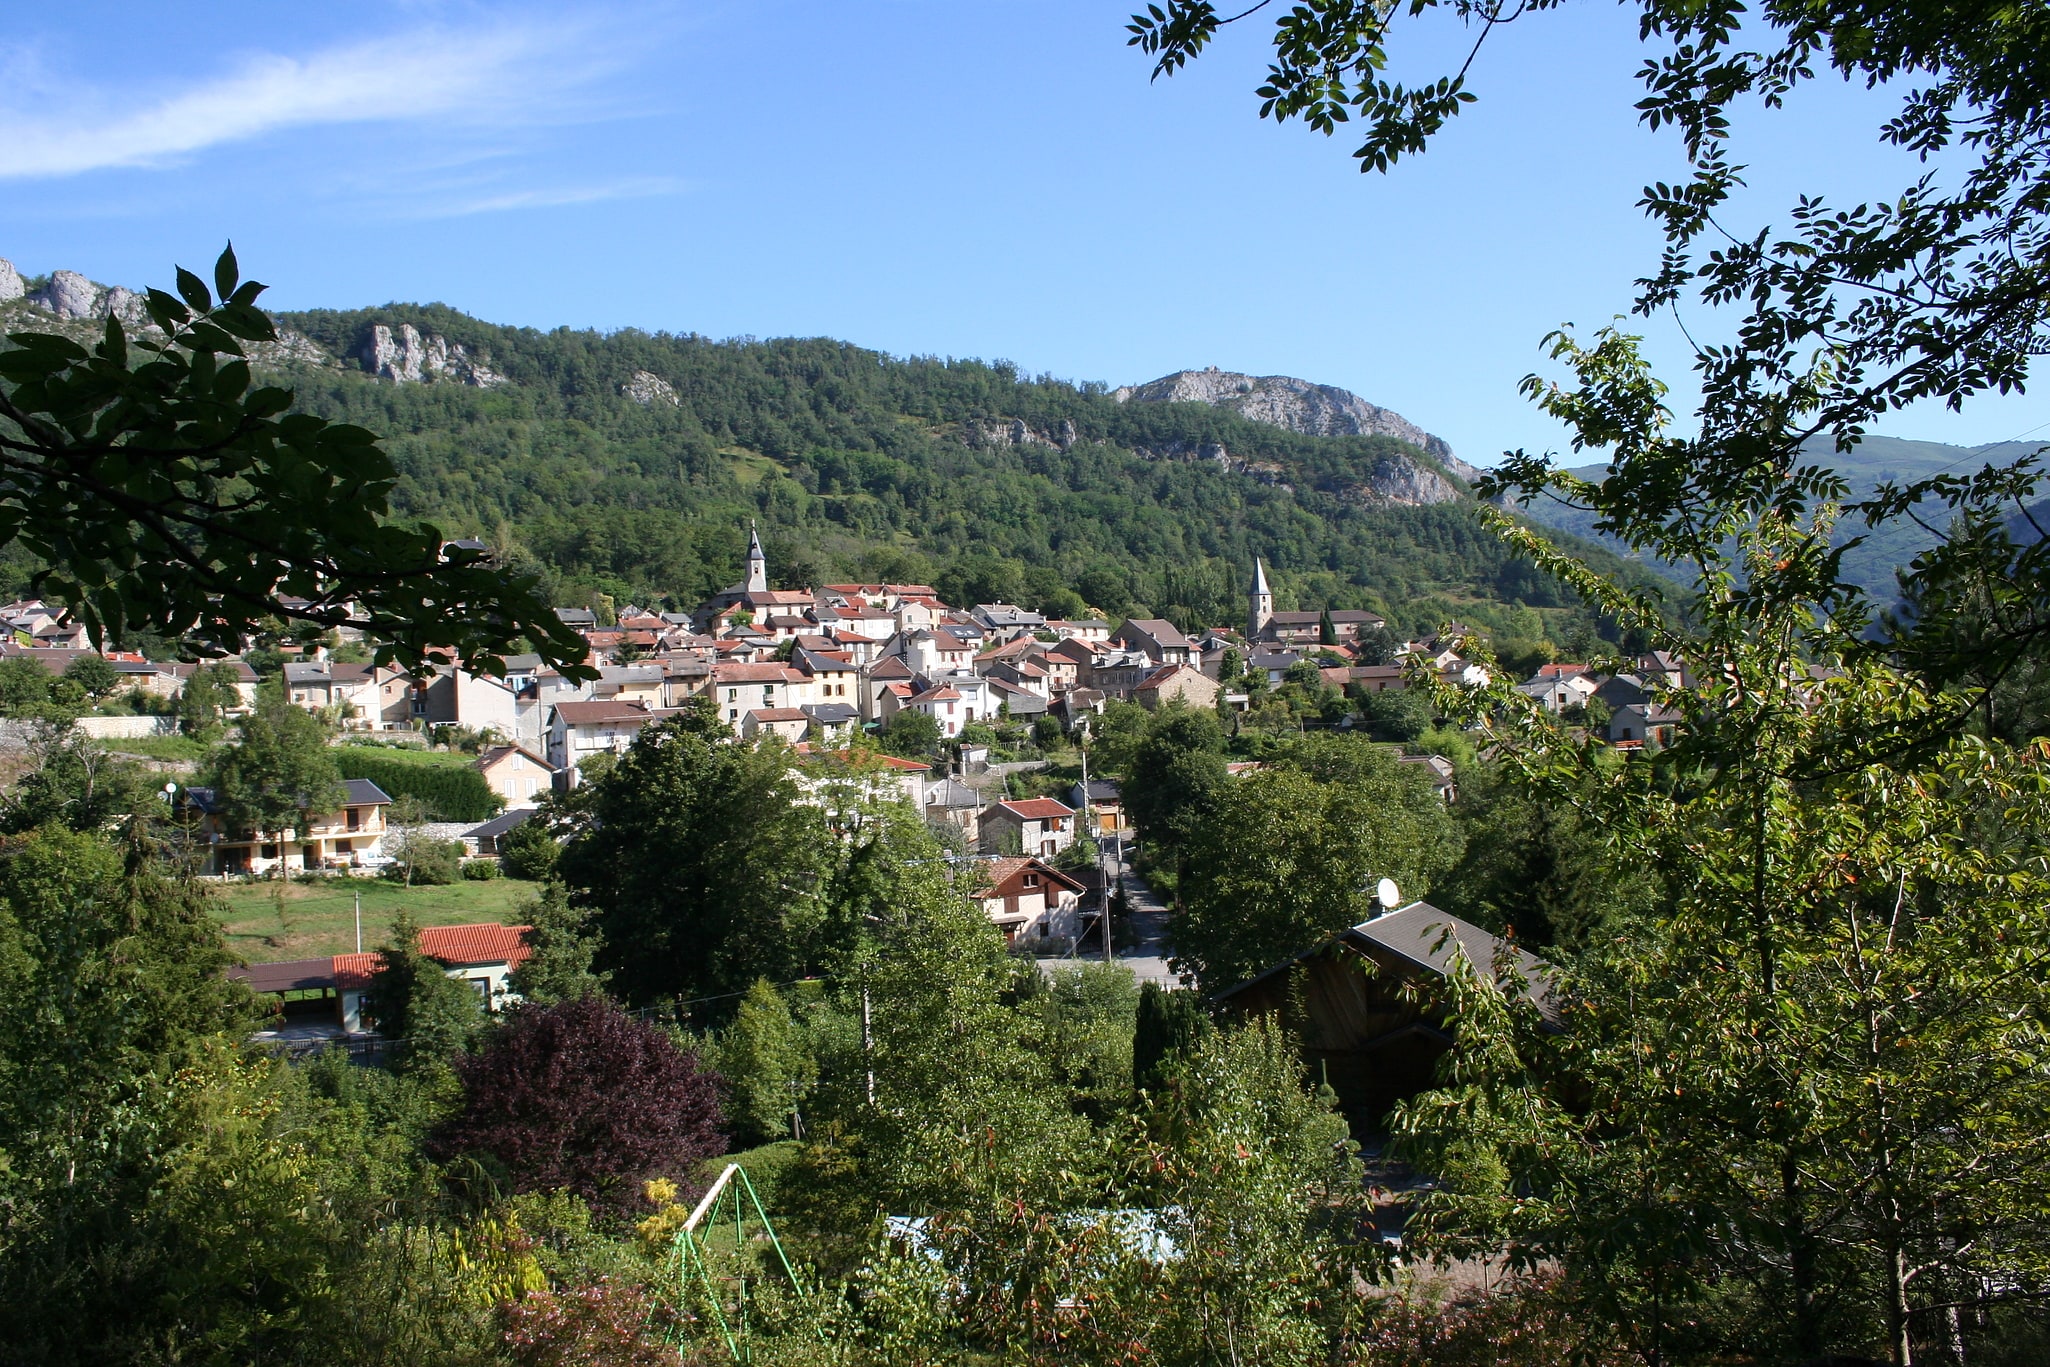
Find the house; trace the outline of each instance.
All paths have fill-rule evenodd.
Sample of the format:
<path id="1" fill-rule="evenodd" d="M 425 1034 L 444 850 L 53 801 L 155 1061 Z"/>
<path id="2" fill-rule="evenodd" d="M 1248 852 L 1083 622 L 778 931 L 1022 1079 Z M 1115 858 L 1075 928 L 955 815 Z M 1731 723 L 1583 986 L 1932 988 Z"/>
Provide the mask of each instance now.
<path id="1" fill-rule="evenodd" d="M 1329 1081 L 1356 1136 L 1379 1133 L 1391 1105 L 1435 1086 L 1435 1064 L 1451 1044 L 1456 1026 L 1426 988 L 1448 976 L 1456 953 L 1516 991 L 1527 993 L 1554 1027 L 1559 1021 L 1543 962 L 1480 928 L 1419 900 L 1353 926 L 1216 995 L 1216 1003 L 1242 1018 L 1265 1016 L 1286 1019 L 1301 1042 L 1311 1076 Z"/>
<path id="2" fill-rule="evenodd" d="M 911 709 L 932 717 L 938 723 L 941 736 L 948 739 L 958 737 L 964 724 L 973 719 L 967 712 L 961 692 L 954 688 L 941 686 L 931 688 L 913 695 L 907 704 Z"/>
<path id="3" fill-rule="evenodd" d="M 1517 687 L 1517 691 L 1531 698 L 1547 711 L 1556 713 L 1582 706 L 1596 694 L 1596 685 L 1585 672 L 1570 674 L 1548 676 L 1542 673 Z"/>
<path id="4" fill-rule="evenodd" d="M 739 731 L 741 738 L 750 742 L 769 735 L 790 744 L 804 739 L 811 722 L 806 711 L 793 707 L 753 709 L 744 714 Z"/>
<path id="5" fill-rule="evenodd" d="M 278 871 L 362 868 L 368 859 L 377 855 L 385 830 L 385 810 L 393 799 L 367 778 L 343 780 L 344 800 L 339 812 L 308 814 L 305 827 L 263 832 L 229 827 L 212 788 L 190 787 L 179 790 L 182 808 L 199 819 L 194 833 L 206 842 L 204 873 L 211 876 L 260 875 Z"/>
<path id="6" fill-rule="evenodd" d="M 780 663 L 721 663 L 713 666 L 710 688 L 721 718 L 739 732 L 745 713 L 760 709 L 795 708 L 813 700 L 807 676 L 800 671 Z"/>
<path id="7" fill-rule="evenodd" d="M 1065 620 L 1055 619 L 1046 621 L 1045 627 L 1062 640 L 1074 640 L 1086 643 L 1106 643 L 1110 640 L 1111 630 L 1109 623 L 1099 620 Z"/>
<path id="8" fill-rule="evenodd" d="M 316 959 L 254 964 L 230 970 L 228 977 L 248 983 L 253 992 L 277 997 L 276 1023 L 295 1034 L 316 1037 L 374 1031 L 375 1021 L 364 1005 L 383 966 L 380 953 L 366 951 Z M 441 966 L 446 976 L 469 982 L 488 1010 L 495 1012 L 519 1000 L 507 985 L 510 974 L 532 954 L 524 939 L 531 926 L 489 923 L 422 928 L 418 939 L 421 952 Z"/>
<path id="9" fill-rule="evenodd" d="M 1049 797 L 998 802 L 980 815 L 980 842 L 983 852 L 993 854 L 1026 853 L 1051 859 L 1074 842 L 1077 832 L 1076 811 Z"/>
<path id="10" fill-rule="evenodd" d="M 1671 745 L 1678 728 L 1684 719 L 1679 710 L 1662 704 L 1642 703 L 1624 706 L 1611 715 L 1606 738 L 1612 743 L 1623 746 L 1640 745 L 1649 742 L 1662 747 Z"/>
<path id="11" fill-rule="evenodd" d="M 528 806 L 504 812 L 488 821 L 463 832 L 461 837 L 467 847 L 473 848 L 478 857 L 495 858 L 501 855 L 499 840 L 522 825 L 534 815 L 537 809 Z"/>
<path id="12" fill-rule="evenodd" d="M 1439 796 L 1448 803 L 1454 801 L 1457 795 L 1455 767 L 1449 759 L 1435 755 L 1402 755 L 1398 757 L 1400 763 L 1417 766 L 1427 771 Z"/>
<path id="13" fill-rule="evenodd" d="M 978 844 L 980 833 L 980 815 L 985 802 L 984 796 L 973 788 L 957 779 L 950 777 L 927 785 L 923 798 L 922 808 L 928 823 L 936 825 L 942 823 L 950 824 L 960 829 L 966 843 L 972 848 Z"/>
<path id="14" fill-rule="evenodd" d="M 1185 635 L 1170 622 L 1160 619 L 1127 619 L 1110 639 L 1112 643 L 1144 654 L 1157 665 L 1190 663 L 1195 653 L 1195 648 Z"/>
<path id="15" fill-rule="evenodd" d="M 923 809 L 930 769 L 926 763 L 878 753 L 840 749 L 822 749 L 806 741 L 793 747 L 799 762 L 795 777 L 817 805 L 838 806 L 832 789 L 851 785 L 854 795 L 869 800 L 902 799 L 917 809 Z"/>
<path id="16" fill-rule="evenodd" d="M 1080 930 L 1077 908 L 1086 889 L 1082 882 L 1036 857 L 1014 856 L 979 862 L 970 869 L 969 895 L 981 904 L 989 919 L 1003 931 L 1007 944 L 1057 938 L 1074 938 Z"/>
<path id="17" fill-rule="evenodd" d="M 553 791 L 559 769 L 534 751 L 521 745 L 502 744 L 486 747 L 474 764 L 492 790 L 500 795 L 510 807 L 530 806 Z"/>
<path id="18" fill-rule="evenodd" d="M 1070 799 L 1078 809 L 1086 809 L 1092 818 L 1094 830 L 1100 834 L 1113 834 L 1125 824 L 1120 790 L 1116 780 L 1092 779 L 1085 784 L 1078 782 L 1071 791 Z"/>
<path id="19" fill-rule="evenodd" d="M 1046 620 L 1042 614 L 1002 603 L 975 605 L 969 615 L 994 636 L 1006 639 L 1023 635 L 1028 636 L 1045 626 Z"/>
<path id="20" fill-rule="evenodd" d="M 1151 711 L 1178 701 L 1191 708 L 1206 710 L 1215 707 L 1219 686 L 1215 681 L 1205 676 L 1198 667 L 1187 664 L 1173 664 L 1158 669 L 1139 682 L 1132 691 L 1132 700 Z"/>
<path id="21" fill-rule="evenodd" d="M 375 668 L 368 664 L 348 664 L 322 661 L 290 662 L 282 665 L 283 685 L 287 699 L 296 706 L 316 712 L 330 708 L 346 708 L 349 716 L 366 717 L 375 711 Z"/>
<path id="22" fill-rule="evenodd" d="M 565 774 L 564 781 L 574 786 L 579 764 L 594 755 L 623 753 L 643 728 L 656 716 L 642 704 L 592 700 L 564 702 L 553 707 L 547 750 L 547 761 Z"/>
<path id="23" fill-rule="evenodd" d="M 861 719 L 858 710 L 848 702 L 809 703 L 799 709 L 809 722 L 808 737 L 821 745 L 844 745 L 859 726 Z"/>

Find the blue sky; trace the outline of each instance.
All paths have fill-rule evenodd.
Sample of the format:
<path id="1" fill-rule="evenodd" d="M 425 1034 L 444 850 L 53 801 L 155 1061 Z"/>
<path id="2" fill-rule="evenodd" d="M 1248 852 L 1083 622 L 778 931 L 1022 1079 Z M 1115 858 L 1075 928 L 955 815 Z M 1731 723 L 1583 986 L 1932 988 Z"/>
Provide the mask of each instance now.
<path id="1" fill-rule="evenodd" d="M 1509 447 L 1556 448 L 1560 434 L 1515 393 L 1548 330 L 1568 321 L 1590 329 L 1626 309 L 1633 279 L 1653 264 L 1657 239 L 1633 206 L 1640 185 L 1682 173 L 1671 138 L 1638 129 L 1634 11 L 1575 2 L 1493 37 L 1474 69 L 1482 98 L 1426 156 L 1379 177 L 1355 172 L 1348 141 L 1256 119 L 1265 29 L 1242 26 L 1184 74 L 1155 84 L 1121 29 L 1130 4 L 1111 0 L 644 3 L 537 7 L 375 0 L 344 6 L 71 4 L 14 15 L 0 55 L 0 253 L 31 274 L 67 266 L 109 283 L 163 283 L 173 262 L 201 267 L 228 237 L 279 308 L 439 300 L 493 321 L 531 325 L 837 337 L 895 352 L 1010 359 L 1029 372 L 1122 384 L 1204 364 L 1337 383 L 1403 413 L 1482 465 Z M 1833 83 L 1754 126 L 1750 210 L 1773 215 L 1800 189 L 1848 197 L 1897 191 L 1908 169 L 1871 135 L 1888 104 Z M 2011 438 L 2050 421 L 2050 401 L 2025 397 L 1902 415 L 1883 429 L 1900 436 L 1971 443 Z M 1397 72 L 1457 65 L 1467 35 L 1443 17 L 1410 32 Z M 1685 358 L 1666 322 L 1648 328 L 1656 356 L 1679 378 Z"/>

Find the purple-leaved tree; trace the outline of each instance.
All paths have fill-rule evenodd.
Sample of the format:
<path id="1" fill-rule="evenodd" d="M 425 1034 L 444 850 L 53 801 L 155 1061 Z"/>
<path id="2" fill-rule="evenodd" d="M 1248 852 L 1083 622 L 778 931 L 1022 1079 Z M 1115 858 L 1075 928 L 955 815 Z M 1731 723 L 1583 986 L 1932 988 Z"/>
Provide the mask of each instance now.
<path id="1" fill-rule="evenodd" d="M 642 1180 L 661 1175 L 693 1188 L 697 1162 L 724 1151 L 719 1080 L 659 1029 L 630 1017 L 604 997 L 592 997 L 518 1011 L 481 1052 L 456 1062 L 466 1092 L 464 1108 L 434 1135 L 429 1151 L 438 1158 L 487 1153 L 503 1166 L 517 1192 L 569 1190 L 603 1211 L 624 1215 L 634 1206 Z"/>

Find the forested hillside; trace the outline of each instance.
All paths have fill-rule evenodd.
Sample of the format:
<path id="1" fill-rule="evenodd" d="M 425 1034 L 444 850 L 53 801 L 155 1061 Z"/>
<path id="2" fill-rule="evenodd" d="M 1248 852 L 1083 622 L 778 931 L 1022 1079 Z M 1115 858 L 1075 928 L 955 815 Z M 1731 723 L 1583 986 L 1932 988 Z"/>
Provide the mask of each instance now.
<path id="1" fill-rule="evenodd" d="M 2039 441 L 2011 441 L 1971 447 L 1869 435 L 1847 454 L 1820 447 L 1809 452 L 1813 462 L 1837 470 L 1847 480 L 1853 499 L 1863 499 L 1884 483 L 1905 485 L 1941 474 L 1970 475 L 1989 463 L 2005 466 L 2035 452 L 2045 444 Z M 1857 519 L 1847 519 L 1836 528 L 1835 545 L 1857 537 L 1858 541 L 1844 556 L 1845 576 L 1885 604 L 1897 595 L 1896 571 L 1937 542 L 1935 531 L 1908 519 L 1896 519 L 1874 530 Z M 1576 536 L 1596 538 L 1593 513 L 1546 500 L 1532 502 L 1527 512 L 1536 521 Z M 1597 464 L 1570 469 L 1578 477 L 1599 482 L 1606 474 L 1607 465 Z"/>
<path id="2" fill-rule="evenodd" d="M 1003 362 L 894 358 L 828 339 L 714 341 L 693 336 L 522 330 L 492 326 L 439 306 L 283 316 L 341 364 L 293 368 L 301 406 L 378 430 L 404 473 L 399 506 L 456 534 L 477 534 L 552 575 L 562 602 L 690 606 L 739 576 L 748 519 L 760 519 L 773 574 L 783 587 L 842 578 L 934 582 L 951 602 L 1010 600 L 1055 611 L 1165 615 L 1188 624 L 1239 620 L 1251 557 L 1268 557 L 1283 601 L 1375 608 L 1400 626 L 1432 628 L 1451 615 L 1521 636 L 1561 635 L 1575 613 L 1554 585 L 1510 557 L 1475 522 L 1470 501 L 1408 506 L 1378 492 L 1419 467 L 1444 472 L 1433 457 L 1388 437 L 1306 437 L 1201 404 L 1120 404 L 1101 387 L 1023 376 Z M 374 325 L 413 326 L 488 366 L 487 383 L 397 383 L 367 374 L 366 341 Z"/>

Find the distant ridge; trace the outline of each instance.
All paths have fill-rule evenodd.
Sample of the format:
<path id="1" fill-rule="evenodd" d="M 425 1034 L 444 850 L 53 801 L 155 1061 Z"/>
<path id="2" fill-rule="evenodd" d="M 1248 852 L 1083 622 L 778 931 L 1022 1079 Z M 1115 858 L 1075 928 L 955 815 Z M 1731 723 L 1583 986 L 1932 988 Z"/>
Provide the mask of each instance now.
<path id="1" fill-rule="evenodd" d="M 1469 482 L 1480 474 L 1476 468 L 1456 458 L 1448 442 L 1419 428 L 1400 414 L 1373 404 L 1345 389 L 1286 376 L 1259 376 L 1223 371 L 1214 366 L 1201 370 L 1184 370 L 1139 385 L 1117 388 L 1112 395 L 1119 402 L 1197 402 L 1230 409 L 1251 420 L 1310 436 L 1387 436 L 1412 444 L 1443 463 L 1452 473 Z"/>

